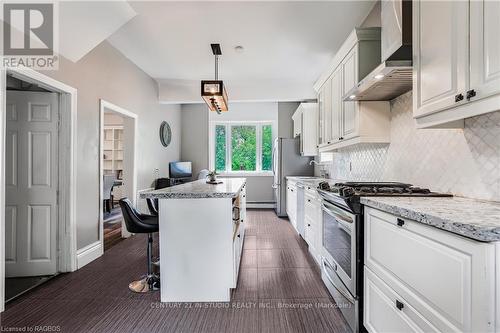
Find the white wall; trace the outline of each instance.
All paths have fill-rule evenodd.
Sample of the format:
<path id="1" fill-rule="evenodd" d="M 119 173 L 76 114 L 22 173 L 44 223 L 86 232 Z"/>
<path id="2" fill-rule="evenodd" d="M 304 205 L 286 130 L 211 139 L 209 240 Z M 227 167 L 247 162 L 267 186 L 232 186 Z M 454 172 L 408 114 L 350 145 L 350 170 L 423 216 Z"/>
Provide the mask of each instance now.
<path id="1" fill-rule="evenodd" d="M 343 149 L 334 154 L 334 162 L 329 168 L 331 178 L 348 181 L 395 181 L 406 182 L 436 191 L 452 193 L 456 195 L 480 199 L 500 201 L 500 111 L 466 119 L 464 129 L 416 129 L 412 113 L 412 93 L 410 92 L 391 102 L 391 145 L 372 144 L 355 146 Z M 348 167 L 352 163 L 352 170 Z"/>
<path id="2" fill-rule="evenodd" d="M 162 177 L 168 175 L 168 162 L 180 159 L 180 105 L 160 105 L 158 101 L 158 88 L 156 82 L 115 49 L 108 42 L 103 42 L 79 61 L 75 63 L 63 58 L 60 59 L 59 70 L 44 73 L 78 90 L 77 133 L 77 247 L 81 248 L 98 240 L 99 194 L 99 100 L 103 99 L 137 114 L 138 118 L 137 149 L 138 153 L 137 164 L 137 183 L 139 189 L 149 187 L 154 178 L 154 170 L 158 168 Z M 159 125 L 164 119 L 171 124 L 173 138 L 170 146 L 166 149 L 160 144 L 158 133 Z"/>

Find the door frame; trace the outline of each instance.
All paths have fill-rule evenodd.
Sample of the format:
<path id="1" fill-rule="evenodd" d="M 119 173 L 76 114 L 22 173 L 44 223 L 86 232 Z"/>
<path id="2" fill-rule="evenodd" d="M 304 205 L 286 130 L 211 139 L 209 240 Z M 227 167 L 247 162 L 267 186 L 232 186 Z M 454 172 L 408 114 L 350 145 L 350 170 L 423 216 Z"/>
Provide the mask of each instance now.
<path id="1" fill-rule="evenodd" d="M 125 191 L 124 190 L 125 196 L 129 198 L 134 206 L 136 205 L 137 187 L 137 171 L 136 162 L 138 123 L 138 115 L 130 111 L 105 100 L 100 99 L 99 150 L 99 239 L 101 246 L 101 251 L 104 251 L 103 205 L 103 178 L 104 172 L 103 168 L 104 140 L 104 115 L 106 110 L 108 110 L 118 114 L 124 118 L 124 142 L 126 136 L 131 135 L 131 141 L 134 143 L 126 149 L 132 149 L 126 153 L 131 153 L 131 158 L 127 159 L 128 164 L 125 164 L 125 149 L 123 150 L 124 156 L 124 169 L 126 168 L 130 170 L 130 182 L 127 176 L 124 183 Z M 124 222 L 122 222 L 121 234 L 123 238 L 127 238 L 132 235 L 126 229 Z"/>
<path id="2" fill-rule="evenodd" d="M 71 272 L 77 269 L 76 208 L 76 165 L 77 149 L 76 145 L 77 113 L 77 89 L 29 68 L 7 69 L 0 70 L 0 106 L 3 111 L 0 120 L 0 151 L 1 155 L 0 172 L 0 185 L 2 189 L 0 193 L 0 301 L 0 312 L 4 312 L 5 298 L 5 177 L 6 107 L 6 79 L 8 75 L 27 82 L 34 83 L 46 89 L 59 94 L 59 116 L 60 122 L 58 143 L 59 151 L 59 176 L 58 233 L 58 257 L 57 262 L 58 272 Z"/>

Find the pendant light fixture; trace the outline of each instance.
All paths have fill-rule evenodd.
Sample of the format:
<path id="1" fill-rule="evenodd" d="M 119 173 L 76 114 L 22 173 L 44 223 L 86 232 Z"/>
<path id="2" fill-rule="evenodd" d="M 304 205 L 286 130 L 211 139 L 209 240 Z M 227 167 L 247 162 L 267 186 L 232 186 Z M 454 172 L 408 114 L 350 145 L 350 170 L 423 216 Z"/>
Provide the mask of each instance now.
<path id="1" fill-rule="evenodd" d="M 215 111 L 219 114 L 223 111 L 228 111 L 227 96 L 226 90 L 222 80 L 218 80 L 218 64 L 219 56 L 222 54 L 220 44 L 211 44 L 212 51 L 215 57 L 215 80 L 201 80 L 201 95 L 203 99 L 206 103 L 211 111 Z"/>

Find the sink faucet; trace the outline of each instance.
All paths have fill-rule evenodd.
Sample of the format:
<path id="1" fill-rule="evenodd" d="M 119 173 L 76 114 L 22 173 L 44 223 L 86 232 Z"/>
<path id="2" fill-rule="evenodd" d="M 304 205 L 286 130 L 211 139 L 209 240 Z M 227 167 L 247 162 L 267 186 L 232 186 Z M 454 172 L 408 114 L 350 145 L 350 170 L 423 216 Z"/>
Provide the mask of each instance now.
<path id="1" fill-rule="evenodd" d="M 309 165 L 313 165 L 314 164 L 318 166 L 319 167 L 320 177 L 323 178 L 329 178 L 329 174 L 325 169 L 324 163 L 323 165 L 322 163 L 315 161 L 317 160 L 311 160 L 309 163 Z"/>
<path id="2" fill-rule="evenodd" d="M 319 166 L 322 164 L 320 163 L 319 163 L 315 160 L 311 160 L 309 163 L 309 165 L 311 165 L 315 164 Z"/>

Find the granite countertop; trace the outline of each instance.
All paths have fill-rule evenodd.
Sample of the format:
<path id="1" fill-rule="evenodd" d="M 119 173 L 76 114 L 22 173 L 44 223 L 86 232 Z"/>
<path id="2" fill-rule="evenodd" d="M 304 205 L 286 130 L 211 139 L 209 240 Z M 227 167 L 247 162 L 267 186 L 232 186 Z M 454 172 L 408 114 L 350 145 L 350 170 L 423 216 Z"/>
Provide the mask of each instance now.
<path id="1" fill-rule="evenodd" d="M 500 241 L 500 203 L 496 202 L 483 201 L 458 197 L 362 197 L 360 203 L 383 211 L 452 232 L 456 234 L 477 240 L 487 242 Z"/>
<path id="2" fill-rule="evenodd" d="M 331 179 L 327 179 L 319 177 L 316 177 L 304 178 L 300 176 L 286 176 L 287 181 L 288 180 L 295 181 L 306 186 L 310 186 L 316 188 L 319 184 L 321 182 L 326 181 L 332 184 L 336 182 L 335 181 Z"/>
<path id="3" fill-rule="evenodd" d="M 146 191 L 140 194 L 141 199 L 149 198 L 160 199 L 177 199 L 200 198 L 232 198 L 237 197 L 239 192 L 246 183 L 246 178 L 218 178 L 219 181 L 222 181 L 222 184 L 207 184 L 205 180 L 198 180 L 183 184 L 157 190 Z"/>

